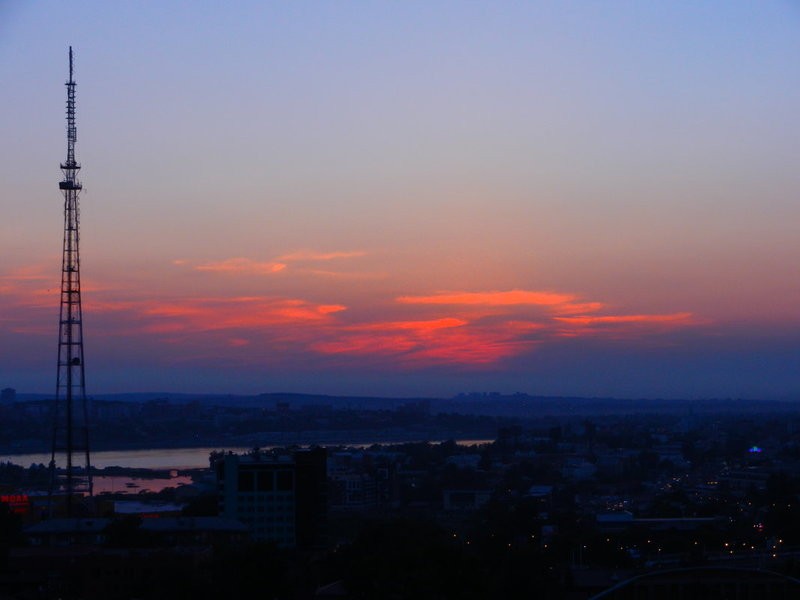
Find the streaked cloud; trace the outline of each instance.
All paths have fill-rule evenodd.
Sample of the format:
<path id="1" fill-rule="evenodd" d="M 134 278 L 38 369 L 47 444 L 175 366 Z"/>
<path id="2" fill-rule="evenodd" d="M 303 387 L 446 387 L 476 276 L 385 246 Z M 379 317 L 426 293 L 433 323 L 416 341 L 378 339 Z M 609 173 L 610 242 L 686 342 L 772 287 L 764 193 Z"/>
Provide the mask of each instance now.
<path id="1" fill-rule="evenodd" d="M 303 269 L 302 272 L 308 274 L 325 278 L 344 280 L 352 280 L 356 281 L 361 280 L 378 280 L 387 278 L 387 274 L 378 272 L 341 271 L 337 271 L 317 269 Z"/>
<path id="2" fill-rule="evenodd" d="M 443 292 L 431 295 L 419 296 L 402 296 L 396 299 L 399 303 L 410 304 L 465 306 L 505 307 L 537 306 L 543 307 L 553 312 L 568 314 L 595 312 L 604 308 L 605 304 L 598 302 L 587 302 L 582 300 L 575 294 L 547 291 L 515 290 L 504 291 L 472 292 Z"/>
<path id="3" fill-rule="evenodd" d="M 301 250 L 280 256 L 272 260 L 260 261 L 245 257 L 236 257 L 194 265 L 193 270 L 231 275 L 269 275 L 286 271 L 291 263 L 308 263 L 323 262 L 360 257 L 367 253 L 360 251 L 346 251 L 318 252 L 310 250 Z M 297 272 L 332 277 L 346 277 L 353 278 L 358 277 L 358 273 L 343 273 L 335 271 L 312 269 L 303 266 Z M 189 262 L 179 259 L 171 261 L 174 266 L 187 266 Z"/>
<path id="4" fill-rule="evenodd" d="M 623 315 L 591 316 L 557 317 L 554 320 L 574 325 L 583 325 L 588 326 L 614 324 L 682 324 L 689 325 L 696 321 L 691 313 L 685 312 L 680 313 L 664 314 L 645 314 Z"/>
<path id="5" fill-rule="evenodd" d="M 553 312 L 557 314 L 570 314 L 593 313 L 604 309 L 606 305 L 600 302 L 569 302 L 563 304 L 549 306 Z"/>
<path id="6" fill-rule="evenodd" d="M 463 326 L 468 324 L 466 320 L 455 318 L 440 318 L 442 319 L 415 321 L 403 321 L 376 323 L 372 323 L 354 327 L 354 329 L 367 330 L 402 330 L 429 331 Z"/>
<path id="7" fill-rule="evenodd" d="M 528 352 L 549 341 L 569 337 L 594 336 L 608 334 L 609 338 L 618 338 L 621 334 L 633 337 L 645 335 L 671 328 L 691 326 L 698 321 L 688 312 L 665 314 L 598 314 L 608 306 L 603 302 L 587 300 L 569 292 L 515 290 L 475 292 L 468 291 L 445 292 L 429 295 L 409 295 L 396 298 L 397 305 L 439 307 L 447 314 L 440 317 L 426 320 L 384 321 L 354 325 L 336 330 L 336 338 L 313 344 L 314 351 L 332 354 L 354 354 L 364 356 L 389 356 L 405 366 L 420 366 L 445 363 L 467 365 L 495 364 L 506 358 Z M 489 311 L 475 311 L 474 307 L 491 307 Z"/>
<path id="8" fill-rule="evenodd" d="M 52 280 L 52 273 L 56 271 L 49 266 L 46 268 L 42 265 L 29 265 L 12 269 L 9 273 L 0 276 L 0 280 L 14 282 L 37 281 L 43 281 Z"/>
<path id="9" fill-rule="evenodd" d="M 172 331 L 178 330 L 199 331 L 248 329 L 299 323 L 318 322 L 325 320 L 332 314 L 346 310 L 346 306 L 331 304 L 316 304 L 304 300 L 262 297 L 242 297 L 238 298 L 224 298 L 184 299 L 171 302 L 149 303 L 140 309 L 143 315 L 165 321 Z M 165 322 L 158 322 L 155 327 L 165 326 Z"/>
<path id="10" fill-rule="evenodd" d="M 509 291 L 471 292 L 444 292 L 432 295 L 422 296 L 404 296 L 397 298 L 398 302 L 410 304 L 478 305 L 504 306 L 519 305 L 560 305 L 576 301 L 576 295 L 552 292 L 516 290 Z"/>
<path id="11" fill-rule="evenodd" d="M 441 319 L 414 321 L 393 321 L 364 324 L 344 328 L 338 331 L 335 339 L 314 344 L 312 349 L 327 354 L 353 354 L 370 357 L 391 356 L 393 361 L 405 368 L 417 368 L 441 364 L 468 365 L 490 364 L 531 348 L 537 341 L 519 337 L 520 331 L 531 331 L 529 327 L 520 328 L 519 323 L 504 323 L 488 326 L 458 318 L 446 317 Z"/>
<path id="12" fill-rule="evenodd" d="M 317 290 L 318 300 L 277 295 L 211 295 L 175 294 L 160 297 L 157 290 L 136 289 L 124 283 L 91 282 L 83 299 L 86 312 L 93 315 L 98 328 L 93 335 L 124 337 L 139 345 L 161 344 L 180 357 L 174 360 L 212 360 L 214 356 L 255 366 L 261 361 L 285 364 L 314 360 L 330 365 L 369 365 L 410 370 L 439 366 L 501 368 L 504 360 L 530 353 L 557 340 L 582 337 L 636 340 L 674 329 L 695 326 L 702 322 L 690 312 L 655 313 L 611 311 L 607 303 L 569 292 L 530 290 L 449 291 L 430 294 L 407 294 L 362 305 L 333 300 L 342 288 Z M 34 267 L 0 275 L 8 307 L 14 307 L 13 322 L 6 321 L 6 331 L 53 334 L 55 327 L 40 325 L 43 314 L 58 311 L 58 280 L 49 289 L 41 286 L 46 277 Z M 267 275 L 281 272 L 294 262 L 333 261 L 362 256 L 364 252 L 319 252 L 301 251 L 263 262 L 240 257 L 192 266 L 199 271 L 248 275 Z M 184 261 L 175 262 L 179 266 L 189 265 Z M 329 291 L 334 298 L 323 298 Z"/>
<path id="13" fill-rule="evenodd" d="M 323 252 L 317 252 L 310 250 L 301 250 L 280 256 L 275 260 L 288 262 L 299 261 L 328 261 L 342 259 L 361 257 L 367 254 L 363 251 L 345 251 Z"/>
<path id="14" fill-rule="evenodd" d="M 242 257 L 237 257 L 224 260 L 201 264 L 194 267 L 195 270 L 219 273 L 249 275 L 267 275 L 283 271 L 288 266 L 284 263 L 278 262 L 261 262 Z"/>

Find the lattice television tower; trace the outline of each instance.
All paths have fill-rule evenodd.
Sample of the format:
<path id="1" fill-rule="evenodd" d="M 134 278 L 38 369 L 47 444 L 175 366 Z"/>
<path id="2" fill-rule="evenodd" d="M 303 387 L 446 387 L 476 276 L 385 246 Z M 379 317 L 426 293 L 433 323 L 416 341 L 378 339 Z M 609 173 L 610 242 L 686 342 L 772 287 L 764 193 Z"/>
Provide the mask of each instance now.
<path id="1" fill-rule="evenodd" d="M 50 467 L 51 480 L 50 491 L 50 513 L 54 510 L 55 497 L 63 495 L 66 515 L 73 516 L 75 496 L 93 495 L 90 462 L 87 401 L 85 390 L 85 374 L 80 279 L 79 235 L 79 209 L 78 196 L 83 186 L 76 177 L 81 165 L 75 160 L 75 146 L 77 138 L 75 116 L 75 82 L 73 78 L 73 52 L 69 48 L 69 79 L 66 83 L 67 89 L 66 113 L 67 119 L 67 160 L 60 165 L 64 176 L 59 185 L 64 195 L 64 230 L 61 281 L 57 379 L 56 394 L 53 411 L 52 449 Z M 65 465 L 57 466 L 57 459 L 63 456 Z"/>

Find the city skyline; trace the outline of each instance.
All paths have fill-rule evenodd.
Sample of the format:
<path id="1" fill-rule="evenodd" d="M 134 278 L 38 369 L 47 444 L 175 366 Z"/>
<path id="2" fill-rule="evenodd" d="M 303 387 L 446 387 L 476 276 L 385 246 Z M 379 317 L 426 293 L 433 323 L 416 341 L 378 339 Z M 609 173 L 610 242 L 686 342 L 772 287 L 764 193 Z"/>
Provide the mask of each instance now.
<path id="1" fill-rule="evenodd" d="M 82 245 L 88 393 L 143 391 L 254 393 L 276 391 L 365 395 L 450 395 L 469 390 L 594 396 L 795 398 L 800 390 L 800 206 L 797 202 L 800 76 L 793 61 L 799 46 L 800 10 L 788 3 L 710 3 L 699 6 L 505 4 L 500 7 L 441 2 L 422 5 L 239 4 L 235 8 L 42 3 L 35 6 L 10 3 L 0 6 L 0 70 L 8 84 L 1 172 L 5 185 L 0 260 L 0 386 L 41 393 L 53 388 L 62 207 L 57 187 L 63 142 L 63 67 L 66 47 L 75 46 L 78 107 L 78 160 L 83 164 Z"/>

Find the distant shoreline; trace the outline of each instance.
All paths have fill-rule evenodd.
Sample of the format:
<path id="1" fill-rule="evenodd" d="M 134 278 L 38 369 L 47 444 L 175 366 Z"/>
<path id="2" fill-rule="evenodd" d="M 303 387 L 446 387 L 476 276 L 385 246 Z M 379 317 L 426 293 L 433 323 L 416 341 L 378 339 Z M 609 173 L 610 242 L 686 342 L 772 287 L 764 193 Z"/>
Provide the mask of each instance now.
<path id="1" fill-rule="evenodd" d="M 285 434 L 279 438 L 271 436 L 252 440 L 248 444 L 237 437 L 224 440 L 219 438 L 212 440 L 177 440 L 170 442 L 155 442 L 147 444 L 133 443 L 124 443 L 92 447 L 91 452 L 111 452 L 173 450 L 213 448 L 224 450 L 239 448 L 321 445 L 328 446 L 369 445 L 376 444 L 393 445 L 428 441 L 434 443 L 450 440 L 490 442 L 496 438 L 496 431 L 489 434 L 484 431 L 446 431 L 428 435 L 412 431 L 399 432 L 394 430 L 390 432 L 383 431 L 335 432 L 326 431 L 310 432 L 295 435 Z M 50 450 L 40 442 L 9 447 L 0 446 L 0 454 L 11 456 L 38 454 L 49 454 Z"/>

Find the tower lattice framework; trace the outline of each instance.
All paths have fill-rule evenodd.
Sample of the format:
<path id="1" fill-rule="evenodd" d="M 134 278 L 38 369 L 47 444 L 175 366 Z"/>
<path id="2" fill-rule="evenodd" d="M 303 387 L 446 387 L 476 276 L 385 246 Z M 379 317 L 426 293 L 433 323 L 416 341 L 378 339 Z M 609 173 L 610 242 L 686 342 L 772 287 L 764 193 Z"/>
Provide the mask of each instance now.
<path id="1" fill-rule="evenodd" d="M 51 472 L 50 505 L 52 513 L 54 498 L 63 495 L 66 514 L 70 516 L 74 513 L 77 496 L 92 496 L 87 401 L 85 387 L 85 374 L 80 275 L 79 230 L 79 196 L 82 186 L 77 177 L 80 166 L 75 157 L 77 134 L 75 116 L 75 82 L 73 76 L 73 51 L 69 48 L 69 79 L 66 83 L 67 151 L 66 161 L 60 165 L 64 176 L 59 185 L 64 197 L 64 230 L 61 278 L 57 376 L 56 394 L 53 410 L 52 449 L 50 467 Z M 63 464 L 58 463 L 63 457 Z"/>

